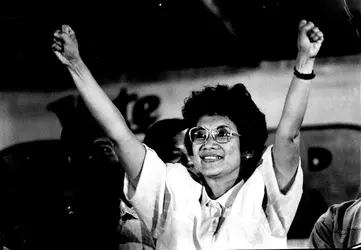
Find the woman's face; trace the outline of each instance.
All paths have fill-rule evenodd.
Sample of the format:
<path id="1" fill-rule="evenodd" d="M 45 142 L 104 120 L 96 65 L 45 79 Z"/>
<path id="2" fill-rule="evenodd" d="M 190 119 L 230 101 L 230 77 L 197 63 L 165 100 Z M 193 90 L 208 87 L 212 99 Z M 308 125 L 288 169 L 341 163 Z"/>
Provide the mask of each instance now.
<path id="1" fill-rule="evenodd" d="M 206 179 L 211 178 L 215 179 L 220 178 L 225 178 L 229 180 L 236 179 L 238 178 L 241 163 L 240 144 L 240 136 L 233 136 L 228 143 L 217 143 L 210 135 L 208 139 L 204 144 L 193 144 L 193 152 L 194 156 L 192 157 L 196 170 L 203 174 Z M 198 120 L 197 126 L 200 126 L 209 130 L 215 129 L 221 126 L 226 126 L 238 134 L 237 126 L 226 116 L 203 116 Z"/>

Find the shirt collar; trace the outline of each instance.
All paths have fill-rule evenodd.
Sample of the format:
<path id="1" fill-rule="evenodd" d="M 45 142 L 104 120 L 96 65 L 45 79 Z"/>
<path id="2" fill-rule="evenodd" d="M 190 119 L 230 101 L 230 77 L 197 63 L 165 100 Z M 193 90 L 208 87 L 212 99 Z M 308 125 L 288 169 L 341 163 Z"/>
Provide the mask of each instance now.
<path id="1" fill-rule="evenodd" d="M 239 182 L 234 186 L 230 189 L 224 194 L 222 196 L 215 200 L 216 201 L 223 207 L 225 208 L 229 208 L 232 206 L 235 199 L 236 198 L 239 191 L 243 185 L 244 184 L 244 180 L 242 180 Z M 212 200 L 208 195 L 204 186 L 202 186 L 201 198 L 200 199 L 201 206 L 204 206 Z"/>
<path id="2" fill-rule="evenodd" d="M 126 214 L 130 215 L 135 218 L 138 219 L 138 215 L 137 214 L 132 207 L 128 207 L 121 199 L 120 204 L 120 217 L 124 217 Z"/>

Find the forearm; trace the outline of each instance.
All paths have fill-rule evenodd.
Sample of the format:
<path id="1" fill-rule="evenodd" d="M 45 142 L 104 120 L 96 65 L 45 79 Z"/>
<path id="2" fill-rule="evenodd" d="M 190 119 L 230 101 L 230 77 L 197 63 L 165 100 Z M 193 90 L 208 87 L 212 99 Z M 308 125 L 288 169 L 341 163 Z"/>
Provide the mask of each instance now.
<path id="1" fill-rule="evenodd" d="M 279 125 L 281 133 L 286 136 L 291 140 L 295 138 L 298 134 L 304 118 L 306 112 L 312 80 L 304 80 L 297 77 L 293 75 L 292 79 L 286 98 L 281 118 Z M 299 54 L 296 59 L 295 66 L 296 70 L 304 74 L 308 74 L 312 73 L 314 62 L 315 59 Z"/>
<path id="2" fill-rule="evenodd" d="M 305 115 L 311 86 L 311 80 L 306 80 L 300 79 L 294 75 L 293 75 L 289 89 L 286 98 L 281 118 L 275 136 L 275 143 L 273 149 L 275 164 L 275 171 L 280 190 L 283 192 L 287 192 L 293 182 L 292 180 L 299 165 L 299 157 L 300 153 L 299 148 L 299 132 Z M 295 67 L 300 73 L 307 74 L 312 72 L 314 59 L 308 59 L 299 55 L 296 60 Z"/>
<path id="3" fill-rule="evenodd" d="M 145 150 L 140 142 L 128 127 L 124 118 L 120 112 L 100 86 L 98 84 L 85 64 L 80 58 L 77 62 L 68 67 L 75 84 L 79 92 L 92 115 L 104 130 L 110 139 L 114 140 L 116 151 L 121 160 L 122 166 L 128 174 L 132 183 L 136 186 L 136 180 L 141 168 L 145 152 Z"/>
<path id="4" fill-rule="evenodd" d="M 111 139 L 116 140 L 121 137 L 119 127 L 121 128 L 123 123 L 125 124 L 123 117 L 103 90 L 97 83 L 89 70 L 82 60 L 79 60 L 78 62 L 68 67 L 75 84 L 79 92 L 86 104 L 88 108 L 94 117 L 97 121 L 103 128 L 107 134 Z"/>

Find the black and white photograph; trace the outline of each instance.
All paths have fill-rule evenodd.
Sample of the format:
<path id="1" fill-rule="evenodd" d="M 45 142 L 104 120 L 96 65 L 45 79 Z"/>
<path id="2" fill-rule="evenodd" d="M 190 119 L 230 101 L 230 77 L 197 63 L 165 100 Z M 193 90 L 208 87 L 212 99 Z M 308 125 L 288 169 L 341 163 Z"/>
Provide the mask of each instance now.
<path id="1" fill-rule="evenodd" d="M 38 2 L 14 0 L 0 4 L 1 55 L 0 108 L 0 250 L 73 250 L 77 249 L 136 250 L 303 249 L 307 248 L 356 249 L 361 247 L 361 4 L 358 0 L 200 0 L 196 1 L 184 0 Z"/>

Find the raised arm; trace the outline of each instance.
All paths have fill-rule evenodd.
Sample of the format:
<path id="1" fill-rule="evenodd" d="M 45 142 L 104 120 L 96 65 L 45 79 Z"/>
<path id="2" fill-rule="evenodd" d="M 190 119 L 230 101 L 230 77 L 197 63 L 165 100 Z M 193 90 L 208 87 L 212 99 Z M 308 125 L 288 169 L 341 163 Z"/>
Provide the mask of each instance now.
<path id="1" fill-rule="evenodd" d="M 122 115 L 107 95 L 98 84 L 81 58 L 79 53 L 78 44 L 74 31 L 67 25 L 62 25 L 61 29 L 57 30 L 54 34 L 54 41 L 52 48 L 55 54 L 58 58 L 68 69 L 80 94 L 84 100 L 89 110 L 108 135 L 115 143 L 115 149 L 121 161 L 122 166 L 128 175 L 131 183 L 136 187 L 138 178 L 140 173 L 145 155 L 145 149 L 141 143 L 128 127 Z"/>
<path id="2" fill-rule="evenodd" d="M 323 41 L 323 33 L 313 23 L 302 20 L 299 25 L 298 39 L 297 43 L 298 49 L 298 53 L 295 64 L 295 70 L 302 74 L 306 74 L 306 76 L 298 76 L 294 74 L 287 94 L 281 118 L 276 131 L 273 153 L 275 164 L 275 171 L 280 190 L 286 193 L 292 184 L 299 162 L 300 150 L 299 144 L 300 142 L 300 130 L 306 111 L 312 79 L 306 79 L 313 73 L 313 69 L 315 58 L 320 48 Z"/>

